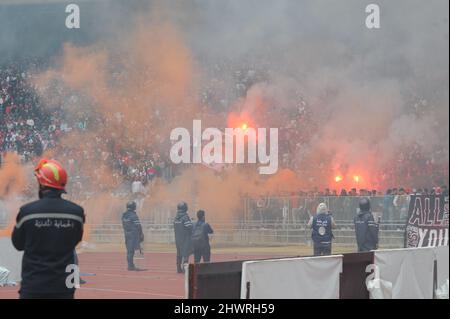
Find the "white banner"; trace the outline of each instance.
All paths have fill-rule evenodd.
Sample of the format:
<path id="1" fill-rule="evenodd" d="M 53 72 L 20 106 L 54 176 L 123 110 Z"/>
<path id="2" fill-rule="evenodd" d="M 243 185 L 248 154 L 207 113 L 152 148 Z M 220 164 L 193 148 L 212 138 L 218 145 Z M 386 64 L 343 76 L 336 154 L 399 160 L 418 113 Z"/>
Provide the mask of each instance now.
<path id="1" fill-rule="evenodd" d="M 374 251 L 374 259 L 379 275 L 380 282 L 385 283 L 384 288 L 389 287 L 390 291 L 386 291 L 383 296 L 375 295 L 375 289 L 371 294 L 371 298 L 413 299 L 432 299 L 433 295 L 433 272 L 435 256 L 434 248 L 412 248 L 408 249 L 398 249 Z"/>
<path id="2" fill-rule="evenodd" d="M 449 271 L 449 246 L 440 246 L 434 248 L 435 256 L 436 261 L 437 259 L 437 290 L 441 293 L 446 290 L 447 293 L 446 298 L 448 298 L 448 293 Z"/>
<path id="3" fill-rule="evenodd" d="M 339 290 L 340 274 L 342 271 L 343 255 L 334 255 L 332 256 L 314 257 L 294 258 L 244 262 L 243 266 L 241 286 L 241 298 L 260 299 L 339 299 Z"/>
<path id="4" fill-rule="evenodd" d="M 9 281 L 16 282 L 21 281 L 21 267 L 23 252 L 18 252 L 13 246 L 10 237 L 0 237 L 0 267 L 6 268 L 10 272 L 8 277 Z"/>

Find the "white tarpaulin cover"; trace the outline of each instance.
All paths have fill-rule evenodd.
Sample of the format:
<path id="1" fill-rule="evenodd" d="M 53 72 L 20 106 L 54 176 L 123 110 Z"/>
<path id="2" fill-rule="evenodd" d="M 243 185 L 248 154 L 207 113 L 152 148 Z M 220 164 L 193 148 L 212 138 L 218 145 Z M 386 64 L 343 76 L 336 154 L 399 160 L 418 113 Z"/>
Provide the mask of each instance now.
<path id="1" fill-rule="evenodd" d="M 9 270 L 5 268 L 0 266 L 0 287 L 2 287 L 9 284 L 10 281 L 9 278 L 10 271 Z"/>
<path id="2" fill-rule="evenodd" d="M 21 267 L 22 257 L 23 253 L 16 250 L 12 245 L 11 238 L 7 237 L 0 237 L 0 266 L 7 269 L 10 273 L 9 274 L 9 281 L 16 282 L 21 281 Z"/>
<path id="3" fill-rule="evenodd" d="M 434 249 L 435 253 L 435 257 L 437 261 L 437 286 L 439 287 L 445 284 L 446 282 L 449 278 L 449 246 L 440 246 L 435 248 Z"/>
<path id="4" fill-rule="evenodd" d="M 374 279 L 366 281 L 368 292 L 369 290 L 370 298 L 373 299 L 392 299 L 392 282 L 387 281 L 379 279 Z"/>
<path id="5" fill-rule="evenodd" d="M 449 299 L 449 280 L 447 279 L 445 283 L 437 288 L 435 294 L 435 298 L 438 299 Z"/>
<path id="6" fill-rule="evenodd" d="M 449 299 L 449 246 L 440 246 L 435 248 L 434 247 L 435 256 L 437 263 L 437 285 L 436 298 L 442 298 Z"/>
<path id="7" fill-rule="evenodd" d="M 408 249 L 379 250 L 374 252 L 375 265 L 378 266 L 380 281 L 388 285 L 381 285 L 382 290 L 369 290 L 371 298 L 416 299 L 432 299 L 433 295 L 433 272 L 435 256 L 434 248 L 412 248 Z M 388 286 L 391 286 L 392 291 L 386 291 Z M 379 295 L 381 291 L 385 291 L 383 297 Z"/>
<path id="8" fill-rule="evenodd" d="M 249 299 L 335 299 L 339 298 L 339 290 L 340 274 L 342 271 L 343 255 L 334 255 L 332 256 L 279 259 L 259 261 L 251 261 L 243 263 L 241 287 L 241 299 L 247 298 L 247 283 L 249 283 Z"/>

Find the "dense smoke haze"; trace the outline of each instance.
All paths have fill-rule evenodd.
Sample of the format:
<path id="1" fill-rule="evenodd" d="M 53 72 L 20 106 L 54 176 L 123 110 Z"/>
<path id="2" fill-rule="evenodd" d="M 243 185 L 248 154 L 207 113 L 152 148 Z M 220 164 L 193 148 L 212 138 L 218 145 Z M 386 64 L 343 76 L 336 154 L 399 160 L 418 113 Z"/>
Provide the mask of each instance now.
<path id="1" fill-rule="evenodd" d="M 184 166 L 172 182 L 156 181 L 144 203 L 144 214 L 150 214 L 152 207 L 174 207 L 179 200 L 186 200 L 194 209 L 203 208 L 216 218 L 229 219 L 240 208 L 244 194 L 278 194 L 295 193 L 302 189 L 356 187 L 383 189 L 390 186 L 420 187 L 448 183 L 448 170 L 438 173 L 439 181 L 430 176 L 401 176 L 394 181 L 385 176 L 404 150 L 417 150 L 424 162 L 443 167 L 449 162 L 448 1 L 376 1 L 381 9 L 381 29 L 365 28 L 365 8 L 369 1 L 329 1 L 257 0 L 192 1 L 100 1 L 96 11 L 89 10 L 89 17 L 83 25 L 83 2 L 80 3 L 82 22 L 76 36 L 70 35 L 67 30 L 57 31 L 59 42 L 50 49 L 43 33 L 28 47 L 14 37 L 15 32 L 2 18 L 0 34 L 9 47 L 2 47 L 0 52 L 52 53 L 47 65 L 41 68 L 30 80 L 47 111 L 61 106 L 67 118 L 78 118 L 82 112 L 94 119 L 86 132 L 73 132 L 62 137 L 57 148 L 46 151 L 46 155 L 67 162 L 73 158 L 74 173 L 92 177 L 99 193 L 84 203 L 91 223 L 97 223 L 123 208 L 124 200 L 112 199 L 109 193 L 122 182 L 108 163 L 107 154 L 111 148 L 118 147 L 140 152 L 150 147 L 167 156 L 170 148 L 169 132 L 176 127 L 192 128 L 192 120 L 201 118 L 203 127 L 233 127 L 245 122 L 254 127 L 278 127 L 283 135 L 287 126 L 294 141 L 280 148 L 280 169 L 273 176 L 260 176 L 255 165 L 235 165 L 221 173 L 202 165 Z M 23 168 L 11 157 L 6 157 L 7 164 L 0 170 L 0 196 L 6 196 L 5 192 L 20 192 L 24 186 Z M 333 181 L 336 176 L 362 176 L 358 186 L 350 180 L 338 185 Z M 236 94 L 236 77 L 245 77 L 245 86 L 240 94 Z M 215 92 L 207 104 L 201 99 L 205 86 Z M 239 74 L 228 63 L 247 70 Z M 4 184 L 4 180 L 11 180 L 11 171 L 15 181 Z M 79 33 L 90 34 L 83 38 Z"/>

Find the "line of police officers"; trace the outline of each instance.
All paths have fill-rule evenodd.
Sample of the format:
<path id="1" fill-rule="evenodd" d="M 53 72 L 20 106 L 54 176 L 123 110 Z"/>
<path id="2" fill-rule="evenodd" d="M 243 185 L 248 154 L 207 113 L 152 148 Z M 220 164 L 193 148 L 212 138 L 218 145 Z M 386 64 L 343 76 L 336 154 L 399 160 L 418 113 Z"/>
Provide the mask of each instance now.
<path id="1" fill-rule="evenodd" d="M 184 273 L 183 265 L 188 263 L 189 257 L 193 252 L 194 256 L 194 262 L 198 263 L 203 259 L 204 263 L 210 261 L 211 250 L 209 242 L 209 234 L 213 234 L 213 229 L 209 224 L 205 222 L 205 213 L 202 209 L 197 212 L 198 221 L 193 223 L 187 213 L 188 207 L 185 202 L 180 202 L 177 206 L 177 212 L 174 221 L 174 226 L 176 249 L 176 265 L 178 273 Z M 144 270 L 134 266 L 134 255 L 136 250 L 141 250 L 141 243 L 145 240 L 140 222 L 136 212 L 136 204 L 133 200 L 127 203 L 127 210 L 122 216 L 122 222 L 125 238 L 125 243 L 127 251 L 128 271 L 139 271 Z"/>
<path id="2" fill-rule="evenodd" d="M 176 249 L 176 264 L 178 273 L 184 273 L 183 265 L 188 263 L 189 257 L 193 252 L 194 256 L 194 262 L 199 263 L 203 257 L 204 262 L 210 262 L 210 255 L 209 234 L 213 233 L 211 226 L 205 222 L 205 212 L 201 210 L 197 212 L 198 221 L 194 224 L 187 213 L 188 207 L 184 201 L 177 205 L 177 212 L 174 221 L 174 226 Z M 336 224 L 325 203 L 320 203 L 317 208 L 316 215 L 310 218 L 308 225 L 312 230 L 313 251 L 315 256 L 326 255 L 330 255 L 332 251 L 333 229 L 336 228 Z M 356 240 L 359 252 L 370 251 L 378 248 L 378 241 L 379 223 L 375 221 L 374 217 L 371 211 L 370 201 L 367 197 L 360 198 L 359 207 L 360 209 L 354 220 Z M 141 226 L 136 213 L 136 204 L 130 201 L 127 205 L 127 212 L 124 213 L 122 219 L 126 242 L 127 254 L 128 270 L 140 271 L 140 269 L 134 266 L 133 260 L 134 252 L 140 248 L 140 244 L 144 239 Z"/>

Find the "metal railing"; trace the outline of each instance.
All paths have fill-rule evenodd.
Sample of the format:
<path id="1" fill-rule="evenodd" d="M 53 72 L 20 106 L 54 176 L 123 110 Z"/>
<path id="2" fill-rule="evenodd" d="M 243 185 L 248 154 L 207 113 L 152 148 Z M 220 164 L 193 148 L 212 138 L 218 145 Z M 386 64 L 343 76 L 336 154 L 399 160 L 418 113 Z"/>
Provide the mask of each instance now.
<path id="1" fill-rule="evenodd" d="M 283 220 L 288 223 L 293 222 L 297 222 L 306 220 L 316 213 L 316 209 L 319 203 L 323 202 L 327 204 L 329 210 L 336 220 L 351 221 L 359 211 L 359 204 L 360 196 L 272 196 L 250 197 L 244 198 L 243 219 L 247 221 L 258 220 L 263 222 L 266 220 Z M 388 222 L 406 221 L 407 213 L 407 209 L 409 205 L 408 197 L 404 196 L 401 201 L 397 202 L 398 206 L 394 206 L 394 197 L 388 198 L 384 196 L 370 196 L 372 211 L 377 218 L 380 217 L 383 221 Z"/>
<path id="2" fill-rule="evenodd" d="M 310 244 L 311 240 L 311 231 L 307 225 L 309 219 L 315 212 L 317 205 L 321 202 L 326 202 L 338 226 L 334 231 L 334 243 L 342 245 L 355 245 L 355 239 L 353 219 L 358 212 L 359 197 L 346 196 L 342 197 L 337 196 L 321 197 L 279 196 L 277 197 L 244 198 L 243 204 L 232 220 L 222 220 L 217 216 L 211 217 L 209 221 L 215 231 L 211 241 L 215 245 L 275 245 Z M 391 205 L 386 209 L 385 197 L 371 197 L 372 210 L 378 221 L 380 217 L 380 244 L 389 247 L 403 247 L 405 223 L 405 209 Z M 142 215 L 141 221 L 145 235 L 146 243 L 174 243 L 174 237 L 172 219 L 174 215 L 170 207 L 142 207 Z M 91 241 L 102 243 L 123 243 L 124 239 L 122 227 L 118 214 L 111 214 L 115 216 L 110 220 L 105 220 L 100 224 L 90 224 L 86 225 Z M 5 227 L 0 219 L 0 230 Z"/>
<path id="3" fill-rule="evenodd" d="M 211 236 L 212 244 L 218 246 L 230 246 L 234 245 L 241 246 L 302 245 L 311 245 L 311 230 L 307 227 L 306 223 L 292 223 L 282 224 L 274 222 L 262 224 L 257 222 L 245 223 L 247 224 L 231 223 L 212 224 L 215 233 Z M 112 244 L 120 244 L 124 243 L 124 236 L 122 224 L 116 223 L 104 223 L 100 224 L 87 224 L 86 227 L 88 234 L 89 241 L 93 243 Z M 174 244 L 174 236 L 173 225 L 169 223 L 164 224 L 142 223 L 146 243 Z M 380 245 L 386 247 L 399 248 L 403 247 L 404 241 L 404 225 L 400 223 L 385 223 L 380 225 Z M 337 228 L 333 230 L 334 238 L 333 244 L 348 246 L 356 246 L 353 223 L 346 221 L 337 221 Z M 0 224 L 0 230 L 7 226 L 5 224 Z"/>
<path id="4" fill-rule="evenodd" d="M 213 245 L 221 246 L 232 245 L 245 246 L 282 245 L 311 244 L 311 231 L 305 223 L 298 224 L 298 223 L 285 224 L 273 223 L 259 224 L 255 222 L 244 224 L 230 223 L 212 224 L 215 233 L 211 236 Z M 90 241 L 100 243 L 112 243 L 116 244 L 124 242 L 124 236 L 121 224 L 99 224 L 97 225 L 87 225 Z M 160 224 L 142 223 L 146 243 L 155 243 L 174 244 L 174 233 L 172 224 Z M 401 224 L 391 223 L 381 225 L 380 236 L 380 245 L 387 247 L 398 248 L 403 247 L 404 239 L 404 228 Z M 349 222 L 338 222 L 336 230 L 333 230 L 335 244 L 352 246 L 356 246 L 353 224 Z"/>

